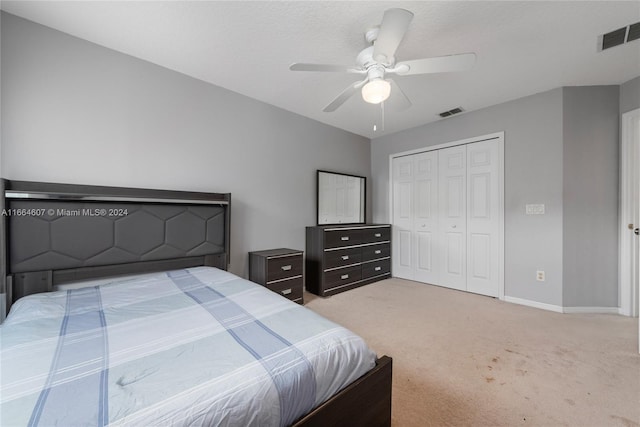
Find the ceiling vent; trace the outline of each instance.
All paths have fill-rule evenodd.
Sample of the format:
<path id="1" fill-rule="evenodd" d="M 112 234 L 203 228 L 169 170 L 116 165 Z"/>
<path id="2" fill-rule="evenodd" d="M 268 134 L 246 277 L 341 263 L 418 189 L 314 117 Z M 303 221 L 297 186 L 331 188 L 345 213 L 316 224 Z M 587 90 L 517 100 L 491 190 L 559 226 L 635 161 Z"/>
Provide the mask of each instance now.
<path id="1" fill-rule="evenodd" d="M 621 45 L 640 38 L 640 22 L 638 22 L 602 35 L 598 39 L 598 50 L 601 51 L 617 46 Z"/>
<path id="2" fill-rule="evenodd" d="M 440 113 L 439 116 L 444 118 L 447 117 L 457 114 L 458 114 L 464 111 L 461 107 L 458 107 L 451 110 Z"/>
<path id="3" fill-rule="evenodd" d="M 629 26 L 629 28 L 627 38 L 627 42 L 628 42 L 639 39 L 640 37 L 640 22 L 639 22 Z"/>

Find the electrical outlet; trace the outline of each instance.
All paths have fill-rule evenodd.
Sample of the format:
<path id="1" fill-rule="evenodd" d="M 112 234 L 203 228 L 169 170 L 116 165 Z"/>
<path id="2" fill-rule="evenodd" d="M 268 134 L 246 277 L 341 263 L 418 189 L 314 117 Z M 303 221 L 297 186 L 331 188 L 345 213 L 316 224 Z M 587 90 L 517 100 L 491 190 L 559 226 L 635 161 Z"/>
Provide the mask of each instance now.
<path id="1" fill-rule="evenodd" d="M 536 272 L 536 280 L 544 282 L 545 280 L 545 272 L 540 270 Z"/>

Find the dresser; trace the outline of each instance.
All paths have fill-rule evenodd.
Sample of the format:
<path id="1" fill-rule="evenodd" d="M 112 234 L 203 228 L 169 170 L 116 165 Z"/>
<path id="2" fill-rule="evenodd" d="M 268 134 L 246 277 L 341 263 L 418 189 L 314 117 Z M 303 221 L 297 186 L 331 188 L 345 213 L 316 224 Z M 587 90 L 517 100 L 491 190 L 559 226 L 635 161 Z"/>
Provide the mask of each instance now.
<path id="1" fill-rule="evenodd" d="M 275 292 L 299 304 L 303 304 L 303 297 L 304 277 L 303 252 L 298 250 L 283 248 L 268 250 L 249 252 L 249 280 L 262 285 Z"/>
<path id="2" fill-rule="evenodd" d="M 387 224 L 380 225 L 368 224 L 369 225 L 322 226 L 306 227 L 306 290 L 320 296 L 328 296 L 390 277 L 391 265 L 391 226 Z"/>

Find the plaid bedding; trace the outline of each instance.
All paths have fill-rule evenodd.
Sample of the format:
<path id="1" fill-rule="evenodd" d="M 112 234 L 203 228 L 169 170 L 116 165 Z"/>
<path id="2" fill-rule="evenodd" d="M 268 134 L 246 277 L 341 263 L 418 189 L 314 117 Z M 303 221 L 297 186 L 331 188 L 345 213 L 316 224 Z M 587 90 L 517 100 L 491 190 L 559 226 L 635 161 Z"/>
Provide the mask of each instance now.
<path id="1" fill-rule="evenodd" d="M 101 426 L 105 425 L 158 426 L 284 426 L 289 425 L 372 368 L 376 357 L 358 336 L 328 320 L 260 286 L 216 268 L 200 267 L 119 279 L 109 283 L 29 296 L 17 301 L 1 328 L 0 426 Z"/>

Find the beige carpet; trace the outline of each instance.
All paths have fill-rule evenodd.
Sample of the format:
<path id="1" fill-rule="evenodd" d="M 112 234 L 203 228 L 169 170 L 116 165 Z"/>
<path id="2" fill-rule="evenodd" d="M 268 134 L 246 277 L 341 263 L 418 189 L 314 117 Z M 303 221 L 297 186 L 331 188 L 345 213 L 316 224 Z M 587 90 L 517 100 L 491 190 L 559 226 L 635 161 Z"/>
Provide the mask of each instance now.
<path id="1" fill-rule="evenodd" d="M 386 354 L 392 357 L 394 366 L 392 419 L 394 427 L 429 426 L 640 426 L 640 356 L 638 352 L 638 320 L 616 315 L 560 314 L 499 301 L 495 299 L 399 279 L 389 279 L 327 298 L 305 293 L 306 306 L 360 334 L 379 355 Z"/>

